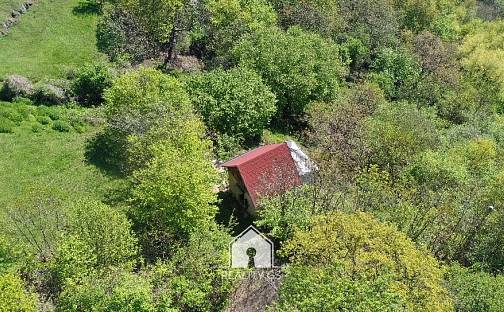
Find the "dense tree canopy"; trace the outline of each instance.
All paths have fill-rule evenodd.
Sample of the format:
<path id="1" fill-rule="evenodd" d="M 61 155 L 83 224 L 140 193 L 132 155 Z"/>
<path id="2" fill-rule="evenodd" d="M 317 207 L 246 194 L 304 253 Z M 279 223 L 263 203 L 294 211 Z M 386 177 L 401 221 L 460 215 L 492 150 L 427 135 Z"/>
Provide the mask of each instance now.
<path id="1" fill-rule="evenodd" d="M 227 71 L 217 70 L 191 78 L 188 82 L 188 88 L 196 110 L 200 112 L 208 128 L 216 133 L 231 136 L 240 141 L 251 141 L 260 137 L 276 111 L 276 101 L 275 96 L 263 82 L 260 76 L 251 70 L 243 68 L 238 68 Z"/>
<path id="2" fill-rule="evenodd" d="M 15 71 L 0 79 L 0 119 L 0 311 L 201 311 L 246 310 L 252 303 L 267 311 L 502 311 L 504 278 L 504 0 L 103 0 L 41 1 L 36 11 L 25 13 L 3 43 L 28 32 L 42 39 L 30 41 L 37 53 L 48 53 L 59 63 L 43 65 L 59 75 L 21 77 Z M 258 197 L 256 210 L 242 208 L 232 183 L 220 164 L 254 147 L 294 140 L 316 165 L 310 176 L 302 176 L 303 185 Z M 89 56 L 86 64 L 60 62 L 59 42 L 51 42 L 40 32 L 31 30 L 33 20 L 53 24 L 43 11 L 62 2 L 74 11 L 56 16 L 88 21 L 103 57 Z M 252 223 L 275 243 L 275 270 L 230 269 L 229 242 Z M 28 68 L 40 59 L 28 49 L 11 54 L 0 48 L 0 59 L 8 63 L 17 57 Z M 260 162 L 256 164 L 256 175 L 263 175 Z"/>
<path id="3" fill-rule="evenodd" d="M 280 307 L 305 310 L 328 309 L 342 310 L 346 307 L 354 307 L 358 310 L 365 310 L 380 306 L 386 311 L 397 309 L 405 309 L 409 311 L 451 311 L 452 303 L 447 291 L 442 284 L 443 272 L 437 261 L 424 250 L 418 250 L 413 243 L 393 227 L 381 224 L 371 216 L 362 213 L 351 215 L 338 212 L 314 218 L 309 231 L 296 231 L 293 237 L 282 247 L 282 254 L 289 257 L 293 269 L 287 273 L 286 279 L 280 291 Z M 342 291 L 348 292 L 350 296 L 339 296 Z M 327 290 L 322 285 L 332 288 Z"/>
<path id="4" fill-rule="evenodd" d="M 237 44 L 232 53 L 235 60 L 241 66 L 250 68 L 259 73 L 278 98 L 278 117 L 291 119 L 302 115 L 310 101 L 321 100 L 329 100 L 335 97 L 339 90 L 342 76 L 345 72 L 345 64 L 342 62 L 338 46 L 333 43 L 324 41 L 321 37 L 305 32 L 298 28 L 293 28 L 286 32 L 276 29 L 261 30 L 254 34 L 245 37 Z"/>

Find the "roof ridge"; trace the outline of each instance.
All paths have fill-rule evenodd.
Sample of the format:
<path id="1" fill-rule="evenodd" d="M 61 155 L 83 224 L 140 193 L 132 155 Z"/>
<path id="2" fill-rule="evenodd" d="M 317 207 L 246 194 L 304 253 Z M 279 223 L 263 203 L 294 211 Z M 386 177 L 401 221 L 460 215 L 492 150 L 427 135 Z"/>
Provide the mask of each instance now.
<path id="1" fill-rule="evenodd" d="M 226 164 L 231 162 L 242 157 L 244 157 L 251 153 L 255 152 L 258 149 L 276 145 L 276 147 L 279 147 L 287 143 L 285 142 L 281 143 L 278 143 L 270 144 L 259 146 L 242 154 L 228 160 L 221 164 L 221 167 L 225 167 Z M 250 161 L 255 158 L 250 158 L 252 159 L 247 160 L 243 163 L 242 164 L 248 163 Z M 269 152 L 272 150 L 268 151 Z"/>

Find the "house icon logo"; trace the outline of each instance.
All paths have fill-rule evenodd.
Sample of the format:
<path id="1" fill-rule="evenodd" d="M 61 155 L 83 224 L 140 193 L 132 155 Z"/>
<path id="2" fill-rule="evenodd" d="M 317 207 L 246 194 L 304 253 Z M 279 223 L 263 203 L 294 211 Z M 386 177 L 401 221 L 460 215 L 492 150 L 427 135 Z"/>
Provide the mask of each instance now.
<path id="1" fill-rule="evenodd" d="M 230 242 L 230 249 L 231 259 L 230 264 L 232 268 L 273 268 L 274 262 L 274 243 L 259 231 L 255 227 L 251 225 Z"/>

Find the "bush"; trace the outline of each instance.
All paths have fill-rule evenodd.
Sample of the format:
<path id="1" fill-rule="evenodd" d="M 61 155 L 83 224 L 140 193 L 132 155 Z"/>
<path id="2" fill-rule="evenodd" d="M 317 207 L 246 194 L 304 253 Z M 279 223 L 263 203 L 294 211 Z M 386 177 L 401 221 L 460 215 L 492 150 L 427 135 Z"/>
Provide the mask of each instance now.
<path id="1" fill-rule="evenodd" d="M 243 68 L 236 68 L 228 71 L 218 70 L 194 77 L 188 84 L 188 90 L 196 108 L 201 114 L 208 128 L 220 134 L 225 134 L 241 140 L 249 141 L 259 138 L 276 110 L 275 103 L 275 96 L 262 81 L 261 77 L 251 70 Z"/>
<path id="2" fill-rule="evenodd" d="M 210 229 L 203 229 L 192 234 L 188 242 L 173 251 L 171 259 L 166 262 L 157 262 L 149 271 L 155 289 L 163 291 L 163 299 L 181 311 L 223 311 L 234 281 L 230 276 L 225 274 L 229 265 L 228 261 L 229 243 L 232 239 L 229 234 L 215 226 L 211 226 Z"/>
<path id="3" fill-rule="evenodd" d="M 387 103 L 380 106 L 375 114 L 366 120 L 364 127 L 364 137 L 366 145 L 371 149 L 371 162 L 378 165 L 390 173 L 392 179 L 396 179 L 399 174 L 400 170 L 412 160 L 416 154 L 430 148 L 435 148 L 439 142 L 439 138 L 438 125 L 435 113 L 430 110 L 421 109 L 417 109 L 416 105 L 405 103 Z"/>
<path id="4" fill-rule="evenodd" d="M 38 108 L 37 106 L 37 112 L 36 112 L 38 116 L 42 116 L 49 117 L 52 121 L 59 120 L 62 118 L 62 111 L 60 108 L 56 107 L 39 106 Z"/>
<path id="5" fill-rule="evenodd" d="M 24 118 L 22 114 L 12 106 L 10 105 L 8 106 L 0 106 L 0 117 L 4 117 L 4 118 L 8 119 L 18 125 L 24 120 Z"/>
<path id="6" fill-rule="evenodd" d="M 5 237 L 0 234 L 0 275 L 6 273 L 16 265 L 19 260 L 21 252 L 12 242 Z"/>
<path id="7" fill-rule="evenodd" d="M 25 97 L 19 96 L 13 99 L 13 103 L 15 103 L 21 105 L 33 105 L 33 103 L 31 99 Z"/>
<path id="8" fill-rule="evenodd" d="M 16 125 L 15 124 L 15 123 L 8 119 L 4 117 L 0 116 L 0 133 L 13 133 L 13 130 Z"/>
<path id="9" fill-rule="evenodd" d="M 219 160 L 227 160 L 232 158 L 244 151 L 241 145 L 243 143 L 242 140 L 233 136 L 223 134 L 217 136 L 214 146 L 214 150 L 216 155 Z"/>
<path id="10" fill-rule="evenodd" d="M 57 247 L 56 255 L 52 268 L 61 285 L 67 284 L 71 281 L 80 282 L 87 276 L 94 274 L 100 274 L 113 268 L 131 269 L 136 260 L 137 250 L 137 241 L 131 230 L 131 224 L 125 215 L 99 202 L 78 202 L 74 211 L 70 214 L 69 223 L 65 238 Z"/>
<path id="11" fill-rule="evenodd" d="M 70 132 L 71 128 L 70 124 L 69 123 L 65 121 L 58 120 L 54 122 L 52 126 L 52 129 L 60 132 Z"/>
<path id="12" fill-rule="evenodd" d="M 42 116 L 38 116 L 37 119 L 38 122 L 43 125 L 47 125 L 51 123 L 51 118 L 49 116 L 45 116 L 46 115 Z"/>
<path id="13" fill-rule="evenodd" d="M 35 86 L 32 98 L 37 104 L 62 105 L 68 101 L 68 99 L 64 90 L 51 84 L 43 83 L 39 83 Z"/>
<path id="14" fill-rule="evenodd" d="M 118 6 L 108 6 L 101 17 L 97 26 L 97 46 L 100 51 L 107 54 L 112 61 L 118 61 L 127 60 L 134 64 L 141 63 L 143 60 L 158 57 L 160 49 L 153 36 L 146 31 L 141 25 L 136 16 L 127 10 Z"/>
<path id="15" fill-rule="evenodd" d="M 494 276 L 488 273 L 475 271 L 455 265 L 451 267 L 446 276 L 446 280 L 449 288 L 455 300 L 456 311 L 461 312 L 496 312 L 501 311 L 504 306 L 504 276 L 500 275 Z"/>
<path id="16" fill-rule="evenodd" d="M 33 133 L 37 133 L 41 132 L 45 129 L 41 124 L 37 123 L 37 124 L 32 125 L 31 130 Z"/>
<path id="17" fill-rule="evenodd" d="M 84 133 L 86 131 L 87 127 L 86 123 L 84 121 L 80 120 L 72 120 L 71 123 L 72 127 L 76 130 L 76 132 L 80 133 Z"/>
<path id="18" fill-rule="evenodd" d="M 28 97 L 32 94 L 33 90 L 33 86 L 30 81 L 26 78 L 21 76 L 15 75 L 11 75 L 6 78 L 3 83 L 2 89 L 0 93 L 0 98 L 4 100 L 8 100 L 9 101 L 17 97 Z"/>
<path id="19" fill-rule="evenodd" d="M 91 64 L 82 67 L 77 70 L 72 85 L 72 89 L 79 103 L 80 103 L 84 106 L 89 106 L 101 104 L 103 101 L 103 92 L 112 85 L 112 74 L 106 65 L 102 64 Z"/>
<path id="20" fill-rule="evenodd" d="M 416 59 L 406 50 L 384 48 L 378 52 L 378 54 L 371 66 L 375 73 L 370 76 L 371 80 L 379 84 L 389 98 L 394 99 L 405 99 L 404 94 L 410 94 L 416 86 L 420 77 L 421 68 Z"/>
<path id="21" fill-rule="evenodd" d="M 15 311 L 24 312 L 33 312 L 37 311 L 36 296 L 35 294 L 27 292 L 25 289 L 23 281 L 19 277 L 13 273 L 7 273 L 0 276 L 0 311 L 5 312 Z"/>
<path id="22" fill-rule="evenodd" d="M 85 278 L 81 283 L 68 285 L 62 292 L 56 311 L 88 311 L 143 312 L 151 312 L 155 311 L 152 287 L 147 279 L 140 275 L 136 275 L 132 273 L 118 272 L 114 272 L 102 278 L 91 275 Z"/>

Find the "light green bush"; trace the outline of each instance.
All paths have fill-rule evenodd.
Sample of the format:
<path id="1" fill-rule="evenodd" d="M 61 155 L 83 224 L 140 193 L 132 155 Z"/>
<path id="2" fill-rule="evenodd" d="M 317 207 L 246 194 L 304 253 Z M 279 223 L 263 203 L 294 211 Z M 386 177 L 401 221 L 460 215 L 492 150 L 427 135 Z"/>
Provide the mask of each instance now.
<path id="1" fill-rule="evenodd" d="M 22 280 L 14 273 L 7 273 L 3 274 L 0 274 L 0 312 L 33 312 L 37 311 L 36 298 L 35 294 L 27 291 Z"/>

